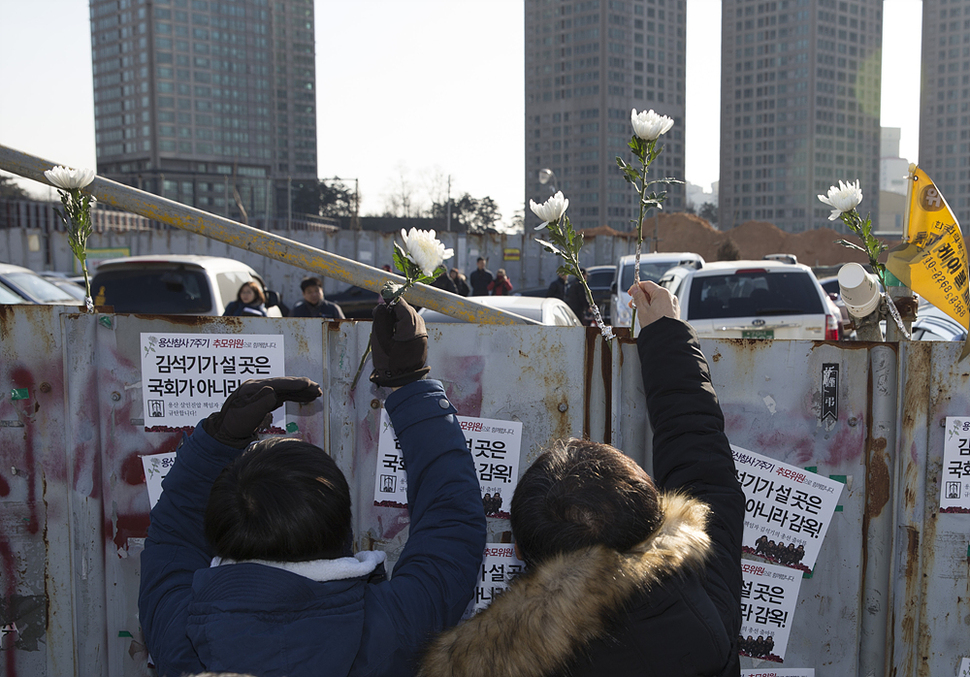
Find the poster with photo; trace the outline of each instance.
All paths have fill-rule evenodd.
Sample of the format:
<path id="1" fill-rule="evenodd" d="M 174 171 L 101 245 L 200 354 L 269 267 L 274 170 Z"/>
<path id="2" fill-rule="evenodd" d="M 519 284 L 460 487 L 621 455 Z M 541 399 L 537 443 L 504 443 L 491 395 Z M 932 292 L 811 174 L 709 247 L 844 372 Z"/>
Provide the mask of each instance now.
<path id="1" fill-rule="evenodd" d="M 779 669 L 765 668 L 759 669 L 741 669 L 741 677 L 815 677 L 815 672 L 814 668 L 785 668 Z"/>
<path id="2" fill-rule="evenodd" d="M 833 516 L 843 488 L 843 483 L 775 460 L 731 444 L 736 468 L 736 475 L 745 496 L 745 516 L 742 546 L 744 552 L 778 564 L 809 573 L 814 568 L 822 542 Z"/>
<path id="3" fill-rule="evenodd" d="M 480 484 L 484 511 L 487 516 L 508 519 L 512 494 L 517 484 L 522 430 L 522 422 L 456 416 L 465 436 L 468 450 L 472 457 Z M 407 478 L 403 455 L 386 410 L 382 409 L 378 445 L 378 463 L 375 475 L 375 506 L 405 507 L 407 503 Z"/>
<path id="4" fill-rule="evenodd" d="M 160 454 L 141 456 L 146 482 L 147 490 L 149 495 L 150 509 L 154 508 L 162 493 L 162 482 L 176 462 L 177 452 L 173 451 Z"/>
<path id="5" fill-rule="evenodd" d="M 485 548 L 482 565 L 480 569 L 474 597 L 469 604 L 463 616 L 463 620 L 472 616 L 488 606 L 496 596 L 506 589 L 513 578 L 525 569 L 525 564 L 515 556 L 514 545 L 506 543 L 488 543 Z"/>
<path id="6" fill-rule="evenodd" d="M 970 513 L 970 417 L 946 417 L 944 437 L 943 468 L 940 501 L 940 513 Z"/>
<path id="7" fill-rule="evenodd" d="M 740 655 L 768 661 L 783 662 L 795 607 L 802 578 L 802 574 L 785 567 L 744 560 L 741 564 L 743 581 L 741 606 L 742 624 L 740 635 Z"/>
<path id="8" fill-rule="evenodd" d="M 284 353 L 284 339 L 283 335 L 141 333 L 141 370 L 145 428 L 148 432 L 189 430 L 210 414 L 219 410 L 226 399 L 242 382 L 251 379 L 285 376 Z M 283 433 L 285 429 L 285 408 L 274 411 L 269 432 Z"/>

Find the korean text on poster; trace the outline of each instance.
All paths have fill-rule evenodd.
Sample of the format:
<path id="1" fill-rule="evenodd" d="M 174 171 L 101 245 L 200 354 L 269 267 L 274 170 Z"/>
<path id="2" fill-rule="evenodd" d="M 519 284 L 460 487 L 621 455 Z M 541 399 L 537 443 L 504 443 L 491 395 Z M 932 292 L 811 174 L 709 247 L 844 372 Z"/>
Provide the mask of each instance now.
<path id="1" fill-rule="evenodd" d="M 506 543 L 491 543 L 486 546 L 476 585 L 475 596 L 469 604 L 463 616 L 463 620 L 472 616 L 488 606 L 496 596 L 506 589 L 513 578 L 524 570 L 525 564 L 515 556 L 514 545 Z"/>
<path id="2" fill-rule="evenodd" d="M 740 655 L 783 663 L 802 576 L 788 568 L 746 560 L 741 563 L 743 581 L 741 606 L 742 624 L 740 635 Z"/>
<path id="3" fill-rule="evenodd" d="M 143 456 L 141 458 L 145 475 L 150 504 L 150 509 L 154 508 L 160 497 L 162 492 L 162 481 L 174 465 L 176 461 L 177 455 L 175 451 L 170 452 Z"/>
<path id="4" fill-rule="evenodd" d="M 522 422 L 457 416 L 465 437 L 468 449 L 472 456 L 482 493 L 483 509 L 488 516 L 508 518 L 511 498 L 517 483 L 522 430 Z M 378 445 L 378 462 L 375 480 L 375 505 L 404 507 L 407 503 L 407 480 L 403 455 L 386 410 L 382 409 Z"/>
<path id="5" fill-rule="evenodd" d="M 945 425 L 942 479 L 941 483 L 940 512 L 961 513 L 970 513 L 970 417 L 947 417 Z"/>
<path id="6" fill-rule="evenodd" d="M 189 430 L 208 415 L 219 410 L 230 393 L 245 380 L 285 376 L 283 335 L 231 334 L 227 335 L 203 334 L 141 333 L 142 394 L 145 426 L 148 431 Z M 280 433 L 285 429 L 284 408 L 275 411 L 270 431 Z"/>
<path id="7" fill-rule="evenodd" d="M 815 677 L 815 672 L 814 668 L 787 668 L 781 669 L 762 668 L 758 669 L 741 669 L 741 677 Z"/>
<path id="8" fill-rule="evenodd" d="M 737 478 L 745 495 L 745 518 L 742 545 L 743 551 L 782 565 L 809 572 L 814 568 L 824 536 L 831 521 L 844 485 L 839 482 L 732 445 Z"/>

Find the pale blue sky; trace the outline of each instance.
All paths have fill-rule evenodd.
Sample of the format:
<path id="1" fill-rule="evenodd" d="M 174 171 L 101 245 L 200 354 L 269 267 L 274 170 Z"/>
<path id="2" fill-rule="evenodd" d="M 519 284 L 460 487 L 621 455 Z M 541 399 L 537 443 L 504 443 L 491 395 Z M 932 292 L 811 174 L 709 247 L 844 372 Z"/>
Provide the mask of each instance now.
<path id="1" fill-rule="evenodd" d="M 318 167 L 321 175 L 359 178 L 363 213 L 379 211 L 402 175 L 413 187 L 418 201 L 423 203 L 449 173 L 452 178 L 452 194 L 491 195 L 506 218 L 523 205 L 523 0 L 316 0 L 318 111 Z M 0 0 L 0 143 L 62 164 L 96 167 L 89 23 L 87 0 Z M 688 0 L 688 26 L 686 180 L 709 188 L 718 175 L 720 1 Z M 882 126 L 902 127 L 901 156 L 917 162 L 921 0 L 885 0 L 882 115 Z"/>

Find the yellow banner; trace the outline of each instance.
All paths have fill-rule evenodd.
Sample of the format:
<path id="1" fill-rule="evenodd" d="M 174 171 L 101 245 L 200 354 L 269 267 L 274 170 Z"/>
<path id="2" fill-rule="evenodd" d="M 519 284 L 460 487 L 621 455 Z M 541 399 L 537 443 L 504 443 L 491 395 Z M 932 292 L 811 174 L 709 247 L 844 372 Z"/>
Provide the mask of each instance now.
<path id="1" fill-rule="evenodd" d="M 889 251 L 886 267 L 905 285 L 934 305 L 965 328 L 970 329 L 970 287 L 968 283 L 968 255 L 959 225 L 943 196 L 923 170 L 911 164 L 906 242 Z"/>

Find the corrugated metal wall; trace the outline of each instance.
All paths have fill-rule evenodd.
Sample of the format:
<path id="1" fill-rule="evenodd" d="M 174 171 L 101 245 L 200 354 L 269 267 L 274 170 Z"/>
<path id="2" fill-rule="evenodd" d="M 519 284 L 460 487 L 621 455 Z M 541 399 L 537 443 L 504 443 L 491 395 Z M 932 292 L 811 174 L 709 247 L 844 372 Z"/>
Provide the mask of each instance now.
<path id="1" fill-rule="evenodd" d="M 316 405 L 292 412 L 302 434 L 334 455 L 354 488 L 355 524 L 358 546 L 384 548 L 395 558 L 407 535 L 405 511 L 372 505 L 381 392 L 364 379 L 354 392 L 349 389 L 369 336 L 369 323 L 262 318 L 214 318 L 60 314 L 56 307 L 0 306 L 0 626 L 10 627 L 0 651 L 0 674 L 22 677 L 146 675 L 146 656 L 136 611 L 140 553 L 147 530 L 149 506 L 139 456 L 175 449 L 179 434 L 144 432 L 139 352 L 141 332 L 282 334 L 285 342 L 287 372 L 322 382 L 326 396 Z M 812 576 L 803 579 L 784 667 L 814 667 L 817 675 L 954 675 L 961 656 L 970 654 L 970 569 L 967 515 L 937 515 L 944 416 L 970 414 L 970 370 L 955 363 L 960 346 L 938 343 L 894 345 L 704 340 L 732 443 L 793 465 L 816 468 L 820 474 L 844 476 L 847 484 Z M 523 467 L 556 438 L 583 435 L 618 445 L 642 463 L 649 463 L 649 439 L 635 347 L 630 341 L 606 347 L 597 333 L 574 327 L 431 325 L 431 374 L 443 381 L 460 414 L 523 421 Z M 827 363 L 839 365 L 838 416 L 822 421 L 821 372 Z M 508 530 L 507 521 L 490 519 L 491 537 L 500 541 Z"/>

